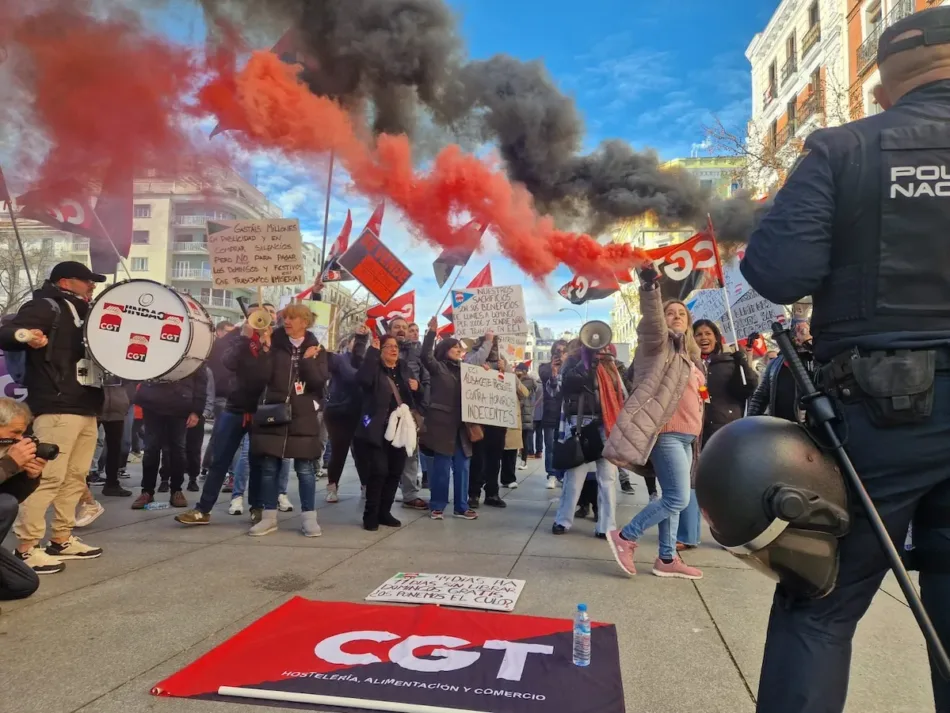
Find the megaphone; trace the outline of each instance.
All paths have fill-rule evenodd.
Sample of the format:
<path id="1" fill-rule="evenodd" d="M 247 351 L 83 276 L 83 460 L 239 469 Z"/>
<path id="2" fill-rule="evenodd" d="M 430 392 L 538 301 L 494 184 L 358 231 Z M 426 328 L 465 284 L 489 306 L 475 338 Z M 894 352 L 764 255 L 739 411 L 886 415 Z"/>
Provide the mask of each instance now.
<path id="1" fill-rule="evenodd" d="M 611 343 L 612 339 L 612 331 L 609 325 L 602 321 L 596 320 L 588 322 L 582 326 L 579 334 L 579 338 L 582 344 L 589 349 L 596 351 L 603 349 Z"/>
<path id="2" fill-rule="evenodd" d="M 263 331 L 270 327 L 273 322 L 273 319 L 269 311 L 265 309 L 256 309 L 247 315 L 247 323 L 256 331 Z"/>

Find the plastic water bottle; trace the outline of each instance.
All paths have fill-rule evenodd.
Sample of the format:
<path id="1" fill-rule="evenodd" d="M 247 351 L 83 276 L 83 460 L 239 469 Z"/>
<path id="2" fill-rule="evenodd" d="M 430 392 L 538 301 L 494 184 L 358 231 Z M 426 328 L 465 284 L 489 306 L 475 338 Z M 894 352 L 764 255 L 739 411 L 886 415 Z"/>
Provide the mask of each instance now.
<path id="1" fill-rule="evenodd" d="M 148 510 L 159 510 L 168 509 L 171 505 L 167 502 L 157 502 L 153 501 L 145 505 L 143 509 Z"/>
<path id="2" fill-rule="evenodd" d="M 582 603 L 578 605 L 574 620 L 573 633 L 573 663 L 577 666 L 589 666 L 591 658 L 591 624 L 587 609 L 587 605 Z"/>

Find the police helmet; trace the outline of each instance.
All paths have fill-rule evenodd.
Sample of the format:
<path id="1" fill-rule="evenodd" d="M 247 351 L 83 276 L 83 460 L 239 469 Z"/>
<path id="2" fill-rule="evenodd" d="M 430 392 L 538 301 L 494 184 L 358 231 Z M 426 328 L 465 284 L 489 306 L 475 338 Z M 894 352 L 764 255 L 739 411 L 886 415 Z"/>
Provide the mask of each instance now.
<path id="1" fill-rule="evenodd" d="M 846 483 L 833 459 L 819 448 L 802 426 L 787 420 L 764 416 L 740 419 L 725 426 L 712 436 L 702 450 L 696 476 L 696 498 L 716 541 L 745 562 L 779 582 L 789 592 L 808 598 L 820 598 L 833 591 L 838 570 L 838 539 L 848 532 L 850 521 Z"/>

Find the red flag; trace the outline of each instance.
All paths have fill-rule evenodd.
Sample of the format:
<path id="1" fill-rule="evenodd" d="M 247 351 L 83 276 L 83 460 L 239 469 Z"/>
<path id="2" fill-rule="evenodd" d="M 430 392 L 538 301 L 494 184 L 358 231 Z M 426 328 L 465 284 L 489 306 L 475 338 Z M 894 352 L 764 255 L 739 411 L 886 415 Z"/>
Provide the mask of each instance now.
<path id="1" fill-rule="evenodd" d="M 455 329 L 454 324 L 451 322 L 438 328 L 436 335 L 438 339 L 443 339 L 448 337 L 454 335 Z"/>
<path id="2" fill-rule="evenodd" d="M 329 254 L 324 262 L 322 277 L 322 282 L 349 281 L 354 279 L 351 275 L 340 267 L 337 261 L 348 249 L 348 243 L 352 225 L 352 219 L 351 212 L 348 210 L 345 221 L 338 236 L 332 245 Z"/>
<path id="3" fill-rule="evenodd" d="M 373 233 L 378 239 L 381 234 L 381 225 L 384 215 L 385 203 L 380 203 L 374 211 L 363 230 L 361 234 L 369 231 Z"/>
<path id="4" fill-rule="evenodd" d="M 128 257 L 132 241 L 133 223 L 133 177 L 130 169 L 114 164 L 105 177 L 100 195 L 96 203 L 95 210 L 115 248 L 106 241 L 93 239 L 90 243 L 91 268 L 95 272 L 113 272 L 117 265 L 116 249 L 123 257 Z"/>
<path id="5" fill-rule="evenodd" d="M 2 169 L 0 169 L 0 209 L 12 203 L 12 199 L 3 174 Z"/>
<path id="6" fill-rule="evenodd" d="M 604 299 L 619 290 L 621 283 L 630 283 L 632 279 L 629 272 L 625 274 L 619 274 L 601 279 L 588 277 L 583 275 L 575 275 L 572 280 L 560 288 L 559 294 L 573 304 L 580 305 L 590 301 Z"/>
<path id="7" fill-rule="evenodd" d="M 415 319 L 415 295 L 414 290 L 395 297 L 387 303 L 383 305 L 378 305 L 367 310 L 367 317 L 384 319 L 387 321 L 391 321 L 397 318 L 402 318 L 411 324 Z"/>
<path id="8" fill-rule="evenodd" d="M 64 181 L 57 184 L 28 192 L 17 199 L 21 217 L 36 220 L 57 229 L 91 238 L 100 239 L 104 237 L 97 221 L 88 193 L 73 181 Z"/>
<path id="9" fill-rule="evenodd" d="M 471 220 L 456 233 L 462 241 L 460 245 L 444 249 L 432 265 L 439 288 L 443 287 L 455 267 L 464 267 L 467 263 L 477 248 L 487 227 L 475 220 Z"/>
<path id="10" fill-rule="evenodd" d="M 468 283 L 467 288 L 471 288 L 488 287 L 493 286 L 493 281 L 490 262 Z M 442 314 L 442 315 L 451 321 L 452 319 L 453 309 L 450 304 Z"/>
<path id="11" fill-rule="evenodd" d="M 683 300 L 693 291 L 701 289 L 721 288 L 724 284 L 722 269 L 714 236 L 706 231 L 695 235 L 684 242 L 647 251 L 648 256 L 654 261 L 654 265 L 660 276 L 659 284 L 663 298 Z"/>

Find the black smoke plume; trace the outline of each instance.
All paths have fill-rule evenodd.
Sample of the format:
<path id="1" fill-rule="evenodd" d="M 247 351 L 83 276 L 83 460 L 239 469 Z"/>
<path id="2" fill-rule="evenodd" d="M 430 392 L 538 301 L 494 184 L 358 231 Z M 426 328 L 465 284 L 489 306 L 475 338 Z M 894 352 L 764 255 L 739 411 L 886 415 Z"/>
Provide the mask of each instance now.
<path id="1" fill-rule="evenodd" d="M 585 127 L 572 98 L 562 94 L 541 62 L 525 62 L 502 54 L 483 61 L 467 61 L 454 14 L 443 0 L 199 0 L 212 24 L 225 20 L 242 26 L 296 28 L 305 46 L 301 49 L 315 59 L 318 66 L 303 75 L 313 92 L 334 98 L 353 112 L 370 117 L 375 132 L 406 133 L 418 144 L 432 144 L 434 128 L 453 137 L 496 144 L 511 178 L 527 186 L 541 209 L 574 226 L 581 225 L 595 235 L 613 223 L 652 211 L 663 224 L 703 227 L 710 212 L 722 243 L 746 242 L 762 206 L 743 195 L 727 201 L 718 200 L 684 169 L 661 170 L 658 156 L 652 151 L 638 152 L 621 140 L 606 141 L 591 154 L 581 154 Z"/>

